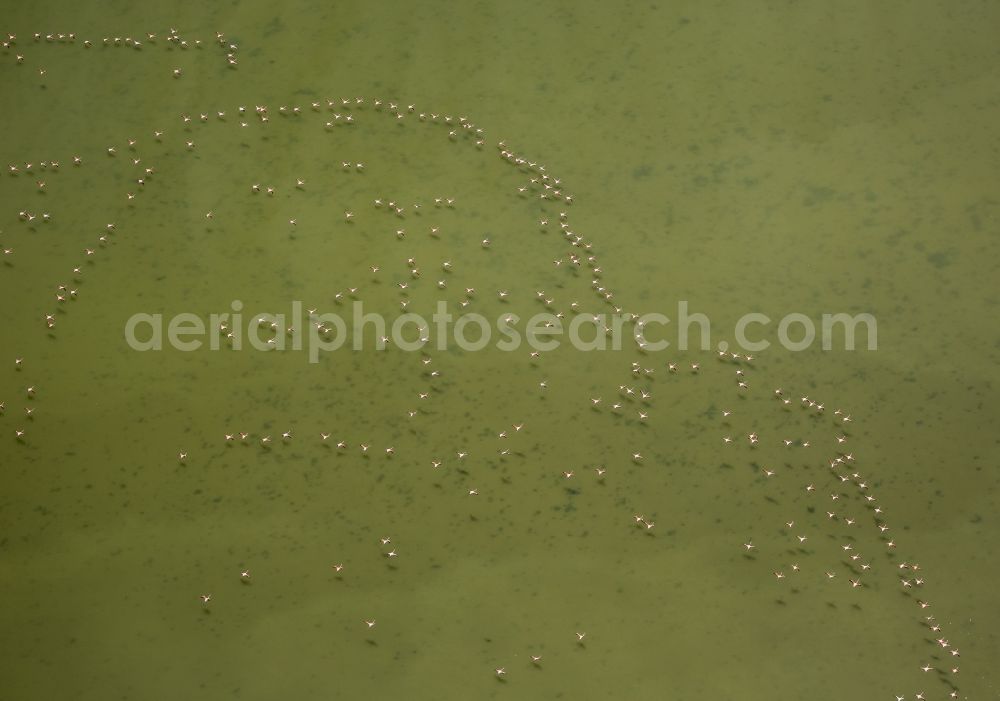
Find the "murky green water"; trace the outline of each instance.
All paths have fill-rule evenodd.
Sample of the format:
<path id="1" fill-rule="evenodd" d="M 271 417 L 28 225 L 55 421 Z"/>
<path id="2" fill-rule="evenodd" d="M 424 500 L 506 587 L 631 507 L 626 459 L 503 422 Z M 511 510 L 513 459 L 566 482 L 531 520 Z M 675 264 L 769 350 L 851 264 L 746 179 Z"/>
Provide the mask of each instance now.
<path id="1" fill-rule="evenodd" d="M 790 699 L 995 698 L 997 531 L 997 154 L 1000 117 L 996 8 L 972 4 L 670 6 L 581 3 L 273 5 L 244 1 L 215 10 L 57 4 L 5 7 L 0 30 L 17 36 L 0 54 L 2 150 L 0 292 L 5 323 L 0 352 L 0 699 L 487 699 Z M 389 348 L 325 352 L 309 362 L 308 320 L 290 318 L 260 335 L 287 350 L 253 350 L 245 328 L 255 316 L 302 308 L 350 316 L 355 300 L 392 321 L 405 311 L 430 317 L 438 301 L 493 321 L 503 314 L 661 312 L 676 322 L 679 300 L 712 319 L 709 350 L 677 350 L 677 324 L 649 327 L 670 349 L 580 352 L 564 341 L 554 352 Z M 132 314 L 230 314 L 240 301 L 243 349 L 133 351 L 123 333 Z M 788 314 L 873 314 L 879 349 L 845 351 L 843 335 L 796 353 L 779 346 L 777 321 Z M 773 320 L 747 332 L 773 344 L 747 362 L 733 334 L 738 319 L 756 311 Z M 720 340 L 742 356 L 716 357 Z"/>

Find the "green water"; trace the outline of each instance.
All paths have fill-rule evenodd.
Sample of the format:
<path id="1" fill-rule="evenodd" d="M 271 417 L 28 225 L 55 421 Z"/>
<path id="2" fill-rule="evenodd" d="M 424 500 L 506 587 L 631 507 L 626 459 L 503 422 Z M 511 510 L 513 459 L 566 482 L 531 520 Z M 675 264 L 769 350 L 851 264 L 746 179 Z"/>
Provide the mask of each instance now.
<path id="1" fill-rule="evenodd" d="M 0 699 L 789 699 L 996 698 L 997 624 L 997 290 L 998 9 L 977 3 L 799 4 L 418 3 L 270 4 L 250 1 L 213 9 L 6 3 L 0 29 L 18 36 L 0 55 L 0 164 L 0 286 L 4 323 L 0 355 Z M 710 350 L 580 352 L 565 343 L 550 353 L 389 348 L 325 352 L 312 364 L 305 350 L 131 350 L 123 333 L 132 314 L 228 313 L 240 300 L 244 325 L 259 313 L 290 313 L 292 303 L 349 317 L 354 299 L 393 320 L 405 309 L 429 317 L 439 299 L 492 320 L 503 314 L 661 312 L 675 320 L 678 300 L 712 319 Z M 842 313 L 874 315 L 878 345 L 791 351 L 777 343 L 778 318 Z M 775 322 L 749 332 L 773 343 L 751 361 L 715 355 L 742 315 L 757 311 Z M 573 201 L 541 200 L 547 183 Z M 527 163 L 506 162 L 499 141 Z"/>

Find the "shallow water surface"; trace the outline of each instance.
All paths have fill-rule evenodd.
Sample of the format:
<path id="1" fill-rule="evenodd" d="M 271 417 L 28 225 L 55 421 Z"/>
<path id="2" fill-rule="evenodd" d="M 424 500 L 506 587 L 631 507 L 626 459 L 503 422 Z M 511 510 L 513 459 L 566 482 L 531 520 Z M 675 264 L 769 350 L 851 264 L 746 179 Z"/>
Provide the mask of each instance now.
<path id="1" fill-rule="evenodd" d="M 5 323 L 0 353 L 0 699 L 434 698 L 789 699 L 995 698 L 997 535 L 997 202 L 997 11 L 971 4 L 673 6 L 548 3 L 300 4 L 294 10 L 252 0 L 213 10 L 47 4 L 7 8 L 0 31 L 14 35 L 0 53 L 4 174 L 0 186 L 0 292 Z M 626 320 L 622 349 L 582 350 L 568 343 L 535 354 L 522 332 L 537 313 L 565 326 L 578 314 L 670 316 L 646 325 L 649 341 L 670 340 L 666 350 L 639 347 Z M 453 316 L 519 317 L 522 344 L 439 345 L 434 314 L 440 301 Z M 129 319 L 197 318 L 219 343 L 138 351 L 126 341 Z M 779 320 L 796 313 L 789 337 L 835 313 L 872 315 L 878 338 L 860 331 L 853 351 L 840 331 L 793 351 L 780 342 Z M 316 350 L 337 336 L 335 316 L 351 324 L 356 303 L 387 321 L 366 327 L 362 349 Z M 704 349 L 695 323 L 686 350 L 679 348 L 679 303 L 712 323 Z M 767 316 L 746 334 L 770 342 L 764 351 L 741 349 L 734 328 L 747 313 Z M 374 347 L 404 313 L 423 316 L 386 347 Z M 435 337 L 419 351 L 403 347 L 426 333 Z M 267 316 L 254 348 L 251 324 Z"/>

